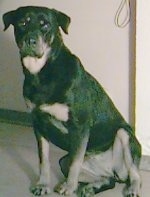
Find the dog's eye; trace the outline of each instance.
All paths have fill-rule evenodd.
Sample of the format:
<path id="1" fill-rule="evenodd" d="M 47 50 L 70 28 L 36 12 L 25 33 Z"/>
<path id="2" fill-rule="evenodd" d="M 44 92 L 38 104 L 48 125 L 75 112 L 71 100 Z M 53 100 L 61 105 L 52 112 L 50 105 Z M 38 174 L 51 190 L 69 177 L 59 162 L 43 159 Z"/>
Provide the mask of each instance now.
<path id="1" fill-rule="evenodd" d="M 48 29 L 49 25 L 46 21 L 42 20 L 40 22 L 40 26 L 43 27 L 41 28 L 45 30 Z"/>
<path id="2" fill-rule="evenodd" d="M 28 25 L 31 19 L 29 18 L 31 17 L 27 17 L 26 19 L 20 22 L 20 26 L 24 27 Z"/>
<path id="3" fill-rule="evenodd" d="M 40 24 L 42 27 L 45 23 L 45 21 L 43 20 L 42 21 L 41 19 Z"/>
<path id="4" fill-rule="evenodd" d="M 31 18 L 29 17 L 27 17 L 26 21 L 29 22 L 30 22 Z"/>

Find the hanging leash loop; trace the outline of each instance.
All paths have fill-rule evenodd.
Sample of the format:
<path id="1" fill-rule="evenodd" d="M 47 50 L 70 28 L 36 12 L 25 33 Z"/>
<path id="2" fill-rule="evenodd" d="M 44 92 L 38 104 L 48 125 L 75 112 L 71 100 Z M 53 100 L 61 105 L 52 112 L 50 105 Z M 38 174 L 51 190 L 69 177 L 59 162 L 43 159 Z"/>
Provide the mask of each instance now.
<path id="1" fill-rule="evenodd" d="M 131 11 L 130 0 L 122 0 L 118 9 L 115 16 L 115 25 L 120 28 L 124 28 L 125 27 L 129 24 L 130 20 Z M 121 16 L 121 12 L 122 14 L 124 7 L 126 10 L 126 14 L 123 20 L 124 21 L 120 21 Z"/>

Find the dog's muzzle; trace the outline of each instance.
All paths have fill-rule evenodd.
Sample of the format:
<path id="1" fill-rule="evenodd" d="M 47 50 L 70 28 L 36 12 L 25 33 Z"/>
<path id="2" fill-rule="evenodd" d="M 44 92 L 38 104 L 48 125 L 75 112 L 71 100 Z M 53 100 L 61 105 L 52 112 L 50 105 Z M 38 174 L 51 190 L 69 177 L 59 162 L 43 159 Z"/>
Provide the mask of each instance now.
<path id="1" fill-rule="evenodd" d="M 28 56 L 40 58 L 42 57 L 47 47 L 48 47 L 44 40 L 42 36 L 32 33 L 28 34 L 27 34 L 18 45 L 20 50 L 21 57 L 25 57 Z"/>

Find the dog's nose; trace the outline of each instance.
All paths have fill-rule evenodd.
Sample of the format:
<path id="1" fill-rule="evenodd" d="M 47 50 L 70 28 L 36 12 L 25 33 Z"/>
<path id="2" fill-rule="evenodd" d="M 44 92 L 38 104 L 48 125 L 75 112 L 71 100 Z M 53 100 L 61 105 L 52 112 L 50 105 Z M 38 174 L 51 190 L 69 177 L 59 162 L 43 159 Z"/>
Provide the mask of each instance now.
<path id="1" fill-rule="evenodd" d="M 28 42 L 30 46 L 31 45 L 36 45 L 36 40 L 33 38 L 29 38 Z"/>

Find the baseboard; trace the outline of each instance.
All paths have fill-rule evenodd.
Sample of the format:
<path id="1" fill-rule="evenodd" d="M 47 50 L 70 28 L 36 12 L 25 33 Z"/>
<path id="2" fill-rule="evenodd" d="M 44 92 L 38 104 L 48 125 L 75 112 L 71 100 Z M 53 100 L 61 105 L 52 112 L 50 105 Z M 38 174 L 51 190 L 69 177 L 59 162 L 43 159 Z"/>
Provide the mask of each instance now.
<path id="1" fill-rule="evenodd" d="M 29 113 L 25 112 L 16 111 L 14 110 L 0 109 L 0 122 L 4 122 L 9 124 L 13 124 L 25 126 L 32 127 L 32 123 L 31 118 Z M 142 170 L 150 171 L 150 156 L 147 156 L 143 155 L 142 158 L 140 168 Z"/>
<path id="2" fill-rule="evenodd" d="M 22 112 L 13 110 L 4 109 L 0 109 L 0 122 L 4 122 L 7 123 L 20 125 L 25 126 L 32 126 L 32 123 L 30 114 L 26 112 Z"/>

